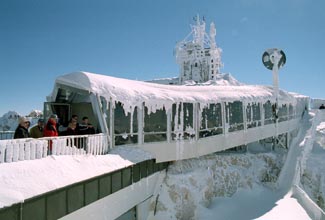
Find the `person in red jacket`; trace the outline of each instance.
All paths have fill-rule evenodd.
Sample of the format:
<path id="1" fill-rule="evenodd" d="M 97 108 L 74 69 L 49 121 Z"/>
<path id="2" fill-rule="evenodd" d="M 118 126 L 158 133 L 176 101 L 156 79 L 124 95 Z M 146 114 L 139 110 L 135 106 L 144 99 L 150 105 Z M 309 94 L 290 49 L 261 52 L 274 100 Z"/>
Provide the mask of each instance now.
<path id="1" fill-rule="evenodd" d="M 44 129 L 43 134 L 44 137 L 54 137 L 58 136 L 57 126 L 57 122 L 58 118 L 56 114 L 52 114 L 54 115 L 51 115 Z M 49 155 L 52 154 L 52 141 L 49 141 L 49 145 L 48 152 Z"/>

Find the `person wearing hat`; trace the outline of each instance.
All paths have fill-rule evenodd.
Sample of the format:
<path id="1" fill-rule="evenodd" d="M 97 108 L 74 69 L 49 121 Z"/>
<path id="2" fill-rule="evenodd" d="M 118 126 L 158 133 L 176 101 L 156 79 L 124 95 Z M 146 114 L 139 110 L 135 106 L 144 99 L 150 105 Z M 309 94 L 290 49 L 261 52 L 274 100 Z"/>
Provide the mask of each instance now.
<path id="1" fill-rule="evenodd" d="M 15 131 L 14 135 L 14 139 L 25 138 L 29 138 L 30 136 L 28 130 L 28 128 L 30 124 L 29 120 L 25 117 L 20 117 L 19 119 L 19 123 Z"/>
<path id="2" fill-rule="evenodd" d="M 44 124 L 44 120 L 40 118 L 39 120 L 38 118 L 38 122 L 37 125 L 36 125 L 30 129 L 30 136 L 33 138 L 39 138 L 43 137 Z"/>
<path id="3" fill-rule="evenodd" d="M 56 114 L 52 114 L 48 120 L 48 121 L 45 127 L 44 126 L 43 136 L 46 137 L 54 137 L 58 136 L 57 124 L 58 118 Z M 49 155 L 52 154 L 52 142 L 50 139 L 49 144 L 48 153 Z"/>

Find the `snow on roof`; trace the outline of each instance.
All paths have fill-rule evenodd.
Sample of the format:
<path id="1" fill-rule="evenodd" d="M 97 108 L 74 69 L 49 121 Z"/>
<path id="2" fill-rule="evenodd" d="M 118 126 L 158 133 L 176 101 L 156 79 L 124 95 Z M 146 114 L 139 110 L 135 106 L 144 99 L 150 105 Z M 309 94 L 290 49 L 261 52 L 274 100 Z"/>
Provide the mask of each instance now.
<path id="1" fill-rule="evenodd" d="M 102 96 L 108 100 L 119 101 L 123 103 L 126 110 L 135 106 L 140 106 L 144 101 L 146 106 L 151 107 L 148 109 L 159 109 L 163 107 L 169 109 L 173 103 L 183 102 L 194 103 L 203 103 L 230 102 L 238 100 L 249 102 L 265 101 L 270 100 L 274 101 L 273 92 L 273 88 L 269 86 L 250 85 L 232 86 L 209 85 L 203 86 L 164 85 L 133 80 L 118 78 L 105 75 L 101 75 L 87 72 L 74 72 L 58 77 L 56 80 L 56 84 L 61 84 L 88 91 L 97 95 Z M 280 102 L 295 102 L 294 95 L 290 94 L 287 92 L 280 90 L 279 99 Z"/>

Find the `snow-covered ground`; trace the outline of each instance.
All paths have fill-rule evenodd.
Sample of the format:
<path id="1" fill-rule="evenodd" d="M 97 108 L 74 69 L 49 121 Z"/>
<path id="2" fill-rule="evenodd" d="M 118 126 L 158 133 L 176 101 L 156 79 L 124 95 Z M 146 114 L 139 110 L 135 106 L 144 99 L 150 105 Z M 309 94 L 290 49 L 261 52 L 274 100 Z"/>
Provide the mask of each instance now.
<path id="1" fill-rule="evenodd" d="M 311 151 L 310 151 L 306 161 L 305 167 L 304 167 L 300 181 L 300 185 L 303 189 L 316 204 L 325 212 L 325 113 L 322 113 L 322 117 L 320 119 L 317 123 L 315 136 L 312 147 Z"/>
<path id="2" fill-rule="evenodd" d="M 137 148 L 130 148 L 122 147 L 108 155 L 100 155 L 96 156 L 90 155 L 60 156 L 49 156 L 42 159 L 21 161 L 17 162 L 0 164 L 0 208 L 24 201 L 24 200 L 59 188 L 116 170 L 129 166 L 137 162 L 152 158 L 151 155 Z"/>
<path id="3" fill-rule="evenodd" d="M 160 189 L 156 215 L 154 219 L 229 219 L 316 219 L 298 201 L 292 193 L 292 187 L 300 177 L 300 169 L 305 170 L 301 179 L 303 187 L 314 202 L 324 209 L 325 175 L 324 147 L 325 143 L 325 113 L 319 112 L 318 117 L 313 113 L 305 117 L 303 121 L 297 136 L 293 139 L 288 154 L 284 154 L 280 152 L 271 152 L 267 153 L 257 152 L 236 153 L 219 155 L 211 155 L 197 159 L 177 162 L 169 168 L 166 178 Z M 315 143 L 312 152 L 308 152 L 308 143 Z M 307 167 L 303 164 L 304 158 L 307 158 Z"/>
<path id="4" fill-rule="evenodd" d="M 313 219 L 295 197 L 292 192 L 292 186 L 298 182 L 299 186 L 304 189 L 311 199 L 324 209 L 325 175 L 325 163 L 324 159 L 325 153 L 325 113 L 320 113 L 316 115 L 312 113 L 304 118 L 297 136 L 293 139 L 289 151 L 282 150 L 270 151 L 268 146 L 251 146 L 247 152 L 231 152 L 208 155 L 198 158 L 176 162 L 168 168 L 168 171 L 163 183 L 157 191 L 159 195 L 154 219 L 284 219 Z M 0 164 L 0 208 L 60 187 L 130 165 L 139 161 L 151 158 L 151 155 L 136 148 L 118 147 L 108 155 L 102 156 L 53 156 L 37 160 Z M 300 169 L 303 170 L 300 176 Z"/>

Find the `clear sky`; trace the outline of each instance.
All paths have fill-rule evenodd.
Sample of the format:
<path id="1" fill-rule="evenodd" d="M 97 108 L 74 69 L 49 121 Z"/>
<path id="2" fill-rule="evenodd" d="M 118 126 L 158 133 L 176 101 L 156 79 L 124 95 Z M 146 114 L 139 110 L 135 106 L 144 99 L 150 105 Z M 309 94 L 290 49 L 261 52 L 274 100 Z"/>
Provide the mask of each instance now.
<path id="1" fill-rule="evenodd" d="M 287 63 L 280 72 L 280 89 L 296 92 L 316 98 L 325 98 L 325 63 L 324 59 L 325 45 L 325 0 L 319 0 L 164 0 L 19 0 L 0 0 L 0 69 L 1 75 L 0 94 L 0 116 L 10 110 L 15 110 L 22 114 L 27 114 L 34 109 L 43 110 L 43 103 L 51 92 L 57 76 L 75 71 L 81 70 L 125 78 L 143 80 L 166 77 L 178 76 L 178 69 L 173 52 L 176 42 L 184 39 L 190 31 L 190 24 L 196 14 L 205 17 L 207 24 L 214 21 L 217 31 L 216 42 L 223 49 L 222 58 L 224 65 L 223 72 L 230 73 L 243 83 L 268 85 L 272 84 L 272 73 L 262 65 L 261 56 L 265 49 L 277 47 L 283 49 L 287 57 Z"/>

